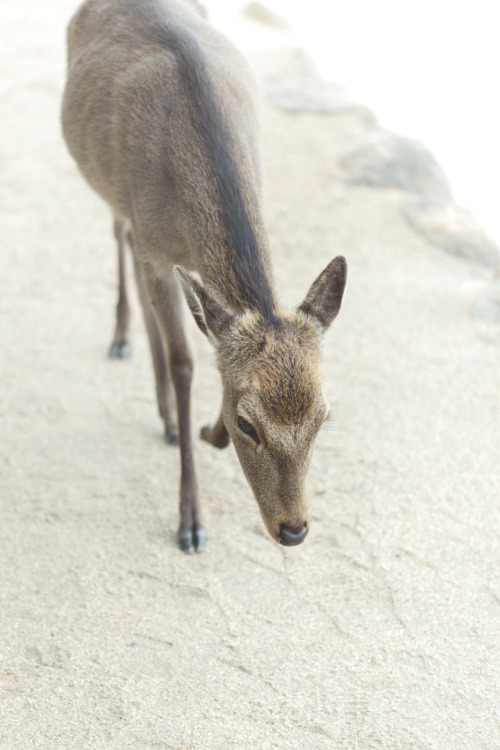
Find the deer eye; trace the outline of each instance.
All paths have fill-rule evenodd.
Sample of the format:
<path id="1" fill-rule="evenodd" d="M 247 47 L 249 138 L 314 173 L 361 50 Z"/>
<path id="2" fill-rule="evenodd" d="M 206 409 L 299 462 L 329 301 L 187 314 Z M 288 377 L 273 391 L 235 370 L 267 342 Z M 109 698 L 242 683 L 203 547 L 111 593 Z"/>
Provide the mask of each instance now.
<path id="1" fill-rule="evenodd" d="M 240 430 L 253 439 L 256 444 L 260 444 L 260 440 L 256 431 L 252 425 L 240 416 L 237 419 L 237 423 Z"/>

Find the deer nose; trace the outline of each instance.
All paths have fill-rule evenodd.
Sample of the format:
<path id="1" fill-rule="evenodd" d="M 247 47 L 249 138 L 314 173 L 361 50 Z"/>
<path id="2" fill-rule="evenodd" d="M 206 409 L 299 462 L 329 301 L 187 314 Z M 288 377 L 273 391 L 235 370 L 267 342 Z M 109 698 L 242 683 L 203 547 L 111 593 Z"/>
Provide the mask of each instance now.
<path id="1" fill-rule="evenodd" d="M 281 524 L 280 527 L 278 539 L 280 543 L 285 546 L 293 546 L 301 544 L 305 539 L 307 532 L 307 522 L 305 522 L 303 526 L 297 530 L 286 526 L 285 524 Z"/>

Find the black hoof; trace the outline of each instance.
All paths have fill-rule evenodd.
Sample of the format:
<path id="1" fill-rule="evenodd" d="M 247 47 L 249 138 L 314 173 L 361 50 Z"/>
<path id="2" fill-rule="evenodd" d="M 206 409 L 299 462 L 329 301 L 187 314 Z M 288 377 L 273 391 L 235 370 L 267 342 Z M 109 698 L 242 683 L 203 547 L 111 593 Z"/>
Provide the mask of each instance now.
<path id="1" fill-rule="evenodd" d="M 119 342 L 113 342 L 109 349 L 108 354 L 109 358 L 114 359 L 130 360 L 132 352 L 129 342 L 125 341 L 121 341 Z"/>
<path id="2" fill-rule="evenodd" d="M 181 527 L 178 532 L 178 541 L 181 551 L 188 553 L 191 552 L 193 545 L 193 533 L 192 529 L 185 528 Z"/>
<path id="3" fill-rule="evenodd" d="M 193 536 L 193 541 L 196 552 L 201 552 L 205 548 L 207 544 L 207 533 L 204 527 L 199 527 L 195 528 Z"/>
<path id="4" fill-rule="evenodd" d="M 173 430 L 169 430 L 165 427 L 165 439 L 166 443 L 173 446 L 177 446 L 178 444 L 178 436 L 177 431 Z"/>
<path id="5" fill-rule="evenodd" d="M 205 529 L 201 526 L 194 529 L 190 529 L 183 527 L 180 528 L 178 532 L 178 541 L 181 551 L 188 553 L 190 553 L 194 547 L 194 551 L 201 552 L 206 547 L 207 541 L 207 534 Z"/>

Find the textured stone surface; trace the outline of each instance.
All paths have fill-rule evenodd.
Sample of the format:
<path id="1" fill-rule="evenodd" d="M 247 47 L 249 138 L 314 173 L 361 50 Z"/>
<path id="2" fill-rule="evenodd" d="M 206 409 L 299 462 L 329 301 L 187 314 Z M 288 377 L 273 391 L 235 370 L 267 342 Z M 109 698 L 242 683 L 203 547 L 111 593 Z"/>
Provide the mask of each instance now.
<path id="1" fill-rule="evenodd" d="M 384 131 L 374 131 L 366 142 L 342 158 L 343 178 L 347 183 L 355 185 L 364 185 L 382 188 L 397 188 L 407 191 L 432 197 L 451 197 L 448 181 L 433 155 L 419 142 Z"/>
<path id="2" fill-rule="evenodd" d="M 500 267 L 500 255 L 498 246 L 487 236 L 470 211 L 451 202 L 445 201 L 417 200 L 408 201 L 403 208 L 403 213 L 413 228 L 419 232 L 431 243 L 454 255 L 478 262 L 492 268 Z"/>
<path id="3" fill-rule="evenodd" d="M 346 88 L 341 85 L 323 80 L 318 74 L 310 58 L 302 50 L 296 50 L 290 60 L 289 69 L 281 74 L 266 78 L 264 85 L 264 91 L 273 104 L 283 110 L 293 112 L 308 112 L 327 113 L 352 112 L 356 114 L 367 123 L 374 124 L 375 120 L 373 113 L 367 108 L 353 101 Z"/>

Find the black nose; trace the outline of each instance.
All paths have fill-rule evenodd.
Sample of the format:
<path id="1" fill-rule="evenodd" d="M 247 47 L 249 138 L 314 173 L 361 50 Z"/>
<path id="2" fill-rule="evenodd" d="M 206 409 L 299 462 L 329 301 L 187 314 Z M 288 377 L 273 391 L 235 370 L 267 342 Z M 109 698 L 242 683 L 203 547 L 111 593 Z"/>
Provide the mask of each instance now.
<path id="1" fill-rule="evenodd" d="M 290 528 L 281 523 L 278 540 L 279 539 L 280 544 L 287 546 L 293 546 L 301 544 L 304 540 L 307 533 L 307 522 L 305 522 L 302 528 L 298 530 Z"/>

